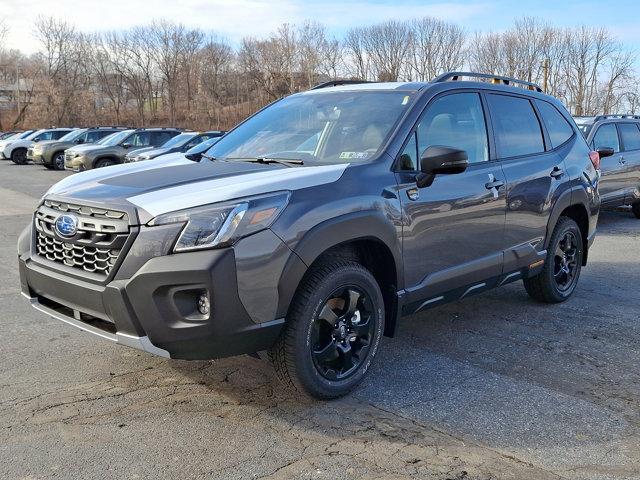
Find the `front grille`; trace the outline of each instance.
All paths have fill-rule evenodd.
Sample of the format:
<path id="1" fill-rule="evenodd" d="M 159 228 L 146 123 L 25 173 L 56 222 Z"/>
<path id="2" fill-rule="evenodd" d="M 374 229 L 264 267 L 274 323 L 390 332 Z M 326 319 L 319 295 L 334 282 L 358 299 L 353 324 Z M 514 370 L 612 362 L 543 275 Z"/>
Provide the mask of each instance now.
<path id="1" fill-rule="evenodd" d="M 37 251 L 39 255 L 51 261 L 58 262 L 71 267 L 80 268 L 88 272 L 101 274 L 107 276 L 111 271 L 120 253 L 119 249 L 103 249 L 95 247 L 87 247 L 60 241 L 37 230 L 36 234 L 37 242 Z"/>
<path id="2" fill-rule="evenodd" d="M 38 256 L 55 263 L 105 277 L 110 276 L 129 236 L 128 215 L 124 212 L 113 210 L 47 200 L 37 210 L 35 216 L 35 252 Z M 72 238 L 64 238 L 58 235 L 55 229 L 55 222 L 62 213 L 74 213 L 78 219 L 78 227 L 77 232 Z"/>
<path id="3" fill-rule="evenodd" d="M 72 153 L 67 150 L 64 152 L 64 156 L 65 162 L 70 162 L 73 158 L 74 154 Z"/>

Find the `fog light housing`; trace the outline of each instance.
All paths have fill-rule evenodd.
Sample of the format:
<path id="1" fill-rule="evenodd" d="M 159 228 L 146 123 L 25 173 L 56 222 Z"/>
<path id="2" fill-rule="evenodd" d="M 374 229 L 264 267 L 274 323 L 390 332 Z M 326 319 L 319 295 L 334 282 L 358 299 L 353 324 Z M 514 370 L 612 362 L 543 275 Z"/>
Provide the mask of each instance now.
<path id="1" fill-rule="evenodd" d="M 205 315 L 209 315 L 210 311 L 210 301 L 207 292 L 204 292 L 199 295 L 197 299 L 197 309 L 200 314 Z"/>

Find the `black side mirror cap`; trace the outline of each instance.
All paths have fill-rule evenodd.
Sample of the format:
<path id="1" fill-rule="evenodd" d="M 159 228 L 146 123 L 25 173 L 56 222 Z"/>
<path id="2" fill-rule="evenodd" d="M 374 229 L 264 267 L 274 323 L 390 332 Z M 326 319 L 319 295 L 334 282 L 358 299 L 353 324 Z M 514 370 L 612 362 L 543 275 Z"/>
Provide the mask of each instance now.
<path id="1" fill-rule="evenodd" d="M 418 187 L 423 188 L 431 185 L 436 175 L 441 174 L 454 174 L 463 173 L 469 165 L 467 152 L 463 150 L 445 146 L 429 146 L 423 153 L 420 161 L 421 173 L 417 175 L 416 182 Z"/>
<path id="2" fill-rule="evenodd" d="M 600 157 L 601 158 L 605 158 L 614 155 L 615 151 L 613 148 L 609 147 L 600 147 L 596 150 Z"/>
<path id="3" fill-rule="evenodd" d="M 190 154 L 186 154 L 185 156 L 186 158 L 195 162 L 197 162 L 201 160 L 202 156 L 200 153 L 192 153 Z"/>

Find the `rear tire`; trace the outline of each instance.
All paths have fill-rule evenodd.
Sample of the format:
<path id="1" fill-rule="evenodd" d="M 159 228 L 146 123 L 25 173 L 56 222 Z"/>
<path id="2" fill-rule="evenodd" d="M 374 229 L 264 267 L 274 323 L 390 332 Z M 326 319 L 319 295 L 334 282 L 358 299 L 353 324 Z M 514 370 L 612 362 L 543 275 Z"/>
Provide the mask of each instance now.
<path id="1" fill-rule="evenodd" d="M 298 288 L 292 302 L 285 326 L 278 340 L 269 353 L 277 374 L 283 384 L 317 399 L 331 399 L 346 395 L 364 378 L 377 352 L 384 328 L 384 303 L 380 287 L 371 273 L 361 265 L 352 261 L 335 259 L 330 262 L 314 267 L 305 276 Z"/>
<path id="2" fill-rule="evenodd" d="M 640 219 L 640 202 L 639 202 L 632 205 L 632 211 L 636 218 Z"/>
<path id="3" fill-rule="evenodd" d="M 117 163 L 114 160 L 110 159 L 106 158 L 108 159 L 102 159 L 97 161 L 95 164 L 94 168 L 101 168 L 114 165 Z"/>
<path id="4" fill-rule="evenodd" d="M 546 303 L 559 303 L 568 299 L 573 293 L 577 285 L 580 274 L 584 252 L 582 234 L 575 221 L 567 217 L 560 217 L 551 237 L 543 271 L 534 277 L 523 279 L 525 288 L 530 296 L 535 300 Z"/>
<path id="5" fill-rule="evenodd" d="M 27 150 L 23 148 L 18 148 L 11 152 L 11 158 L 12 162 L 18 165 L 24 165 L 28 162 L 26 156 Z"/>

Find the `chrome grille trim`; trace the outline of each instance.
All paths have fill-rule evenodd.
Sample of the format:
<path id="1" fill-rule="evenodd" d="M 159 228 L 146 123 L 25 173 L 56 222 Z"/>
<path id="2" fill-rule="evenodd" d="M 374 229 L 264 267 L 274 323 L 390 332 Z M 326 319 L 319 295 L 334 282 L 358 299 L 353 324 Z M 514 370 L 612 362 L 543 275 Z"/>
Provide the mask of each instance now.
<path id="1" fill-rule="evenodd" d="M 53 237 L 45 235 L 41 231 L 37 231 L 36 236 L 37 242 L 36 249 L 39 255 L 51 261 L 58 262 L 70 267 L 81 268 L 88 272 L 102 274 L 106 276 L 111 272 L 120 253 L 120 250 L 114 249 L 102 249 L 95 247 L 88 247 L 60 241 Z"/>

